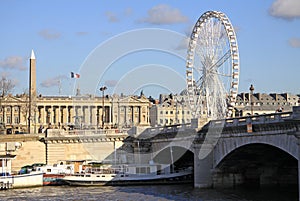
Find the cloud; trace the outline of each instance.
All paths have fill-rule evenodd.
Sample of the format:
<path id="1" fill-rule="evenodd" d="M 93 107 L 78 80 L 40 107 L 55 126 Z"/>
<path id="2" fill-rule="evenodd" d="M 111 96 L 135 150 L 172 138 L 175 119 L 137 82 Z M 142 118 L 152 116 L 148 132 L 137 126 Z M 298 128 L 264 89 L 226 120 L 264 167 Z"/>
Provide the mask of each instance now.
<path id="1" fill-rule="evenodd" d="M 24 61 L 23 57 L 19 56 L 10 56 L 8 57 L 7 57 L 3 60 L 1 61 L 0 59 L 0 67 L 4 69 L 8 69 L 12 70 L 16 69 L 17 70 L 25 70 L 28 68 L 24 65 Z"/>
<path id="2" fill-rule="evenodd" d="M 59 39 L 61 37 L 61 33 L 46 29 L 42 30 L 38 33 L 42 38 L 43 38 L 47 40 L 52 40 Z"/>
<path id="3" fill-rule="evenodd" d="M 81 36 L 89 35 L 88 34 L 88 32 L 80 31 L 81 32 L 76 32 L 76 35 Z"/>
<path id="4" fill-rule="evenodd" d="M 105 15 L 107 18 L 109 22 L 113 22 L 114 23 L 119 21 L 119 20 L 115 13 L 111 12 L 112 11 L 107 11 L 105 14 Z"/>
<path id="5" fill-rule="evenodd" d="M 105 83 L 106 86 L 109 87 L 115 87 L 117 85 L 118 81 L 116 80 L 106 80 Z"/>
<path id="6" fill-rule="evenodd" d="M 269 14 L 272 16 L 281 18 L 289 20 L 297 18 L 300 18 L 300 1 L 298 0 L 276 0 L 271 6 L 269 10 Z"/>
<path id="7" fill-rule="evenodd" d="M 132 15 L 133 11 L 133 9 L 131 8 L 126 8 L 124 11 L 124 16 L 128 16 L 127 17 Z"/>
<path id="8" fill-rule="evenodd" d="M 184 16 L 179 10 L 170 6 L 166 4 L 160 4 L 158 5 L 153 7 L 149 10 L 148 11 L 148 16 L 139 20 L 139 22 L 144 23 L 154 24 L 158 25 L 165 24 L 169 24 L 184 23 L 188 21 L 188 17 Z"/>
<path id="9" fill-rule="evenodd" d="M 300 38 L 293 38 L 289 39 L 288 43 L 289 43 L 290 46 L 296 48 L 300 48 Z"/>
<path id="10" fill-rule="evenodd" d="M 189 46 L 189 44 L 190 38 L 186 37 L 184 38 L 180 41 L 180 42 L 175 48 L 175 50 L 187 50 Z"/>
<path id="11" fill-rule="evenodd" d="M 44 80 L 41 84 L 40 82 L 41 87 L 48 88 L 55 86 L 59 86 L 61 83 L 61 81 L 66 79 L 68 78 L 64 75 L 60 75 L 58 76 Z"/>

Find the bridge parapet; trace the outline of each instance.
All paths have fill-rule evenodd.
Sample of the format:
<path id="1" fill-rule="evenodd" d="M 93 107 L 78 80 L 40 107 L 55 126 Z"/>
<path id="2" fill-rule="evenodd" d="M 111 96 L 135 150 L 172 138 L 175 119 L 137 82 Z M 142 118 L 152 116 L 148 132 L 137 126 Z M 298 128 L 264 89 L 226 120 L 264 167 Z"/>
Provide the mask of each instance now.
<path id="1" fill-rule="evenodd" d="M 225 126 L 233 126 L 246 125 L 250 123 L 255 124 L 270 123 L 274 123 L 283 122 L 288 119 L 292 119 L 293 117 L 293 112 L 284 112 L 280 113 L 276 113 L 260 115 L 249 116 L 233 118 L 225 119 Z M 221 120 L 219 120 L 212 120 L 217 122 Z"/>
<path id="2" fill-rule="evenodd" d="M 122 141 L 128 136 L 127 132 L 120 132 L 116 130 L 112 129 L 98 130 L 74 130 L 70 132 L 71 131 L 68 132 L 62 129 L 48 129 L 46 135 L 45 133 L 45 137 L 43 137 L 39 140 L 47 144 L 50 143 L 74 143 L 93 142 L 118 141 Z"/>
<path id="3" fill-rule="evenodd" d="M 191 129 L 191 124 L 179 124 L 175 125 L 164 126 L 152 127 L 147 127 L 149 128 L 141 127 L 134 127 L 128 131 L 128 134 L 133 137 L 138 138 L 142 138 L 140 139 L 147 138 L 152 138 L 160 134 L 166 134 L 183 132 L 187 130 L 187 129 Z"/>

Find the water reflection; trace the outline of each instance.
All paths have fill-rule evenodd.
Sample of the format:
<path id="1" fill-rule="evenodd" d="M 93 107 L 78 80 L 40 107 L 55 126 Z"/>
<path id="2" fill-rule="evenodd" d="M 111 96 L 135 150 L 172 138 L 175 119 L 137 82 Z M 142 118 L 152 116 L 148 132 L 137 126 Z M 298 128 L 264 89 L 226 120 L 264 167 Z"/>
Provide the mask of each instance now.
<path id="1" fill-rule="evenodd" d="M 247 189 L 245 188 L 217 190 L 213 189 L 196 189 L 189 185 L 162 185 L 158 186 L 138 186 L 114 187 L 110 186 L 98 187 L 72 187 L 68 186 L 52 187 L 45 187 L 7 190 L 0 193 L 0 200 L 10 201 L 21 200 L 23 201 L 36 200 L 48 201 L 53 200 L 138 200 L 143 201 L 145 200 L 150 201 L 154 200 L 169 201 L 175 200 L 182 201 L 188 200 L 211 201 L 269 201 L 296 201 L 298 195 L 297 188 L 284 188 L 278 189 L 274 188 L 264 189 Z"/>

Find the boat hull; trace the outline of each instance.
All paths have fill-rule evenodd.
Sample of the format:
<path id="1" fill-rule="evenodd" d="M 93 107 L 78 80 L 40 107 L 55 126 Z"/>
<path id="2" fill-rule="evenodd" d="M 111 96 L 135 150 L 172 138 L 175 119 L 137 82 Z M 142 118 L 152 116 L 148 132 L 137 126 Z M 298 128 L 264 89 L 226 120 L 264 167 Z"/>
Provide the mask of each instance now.
<path id="1" fill-rule="evenodd" d="M 75 186 L 112 186 L 133 185 L 150 185 L 157 184 L 155 185 L 162 184 L 172 184 L 187 183 L 191 183 L 193 182 L 193 178 L 192 174 L 179 174 L 175 175 L 169 176 L 164 177 L 160 176 L 136 177 L 124 177 L 116 176 L 112 178 L 102 177 L 104 175 L 97 175 L 100 177 L 86 177 L 70 176 L 66 176 L 63 180 L 70 185 Z"/>
<path id="2" fill-rule="evenodd" d="M 2 189 L 15 188 L 19 188 L 34 187 L 43 186 L 43 173 L 32 173 L 28 174 L 23 174 L 17 175 L 3 176 L 0 178 L 1 188 Z"/>
<path id="3" fill-rule="evenodd" d="M 62 179 L 66 176 L 63 174 L 44 174 L 43 177 L 43 185 L 46 186 L 58 186 L 68 184 Z"/>

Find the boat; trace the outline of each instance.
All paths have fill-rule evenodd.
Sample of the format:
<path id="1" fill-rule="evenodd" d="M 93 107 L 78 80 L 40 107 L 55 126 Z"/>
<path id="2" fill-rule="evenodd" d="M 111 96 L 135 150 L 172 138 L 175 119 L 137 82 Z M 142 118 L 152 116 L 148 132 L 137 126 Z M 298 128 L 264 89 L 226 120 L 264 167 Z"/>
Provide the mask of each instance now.
<path id="1" fill-rule="evenodd" d="M 36 171 L 42 172 L 43 174 L 43 185 L 46 186 L 55 186 L 67 184 L 62 180 L 66 175 L 70 175 L 75 173 L 76 172 L 81 172 L 82 170 L 82 165 L 81 165 L 83 161 L 58 161 L 58 162 L 52 165 L 48 165 L 36 166 L 36 168 L 33 164 L 33 169 Z"/>
<path id="2" fill-rule="evenodd" d="M 43 185 L 43 174 L 42 172 L 34 171 L 24 173 L 20 172 L 17 174 L 12 174 L 11 167 L 11 163 L 12 159 L 15 159 L 16 155 L 7 154 L 5 155 L 0 155 L 0 169 L 1 167 L 0 174 L 1 174 L 0 179 L 0 188 L 1 190 L 13 188 L 37 187 Z"/>
<path id="3" fill-rule="evenodd" d="M 114 165 L 106 167 L 92 168 L 86 168 L 84 172 L 65 176 L 62 180 L 70 185 L 75 186 L 86 186 L 119 185 L 136 185 L 159 184 L 189 183 L 191 183 L 193 179 L 193 170 L 191 167 L 178 170 L 171 170 L 170 165 L 148 164 L 130 164 L 128 165 Z"/>

